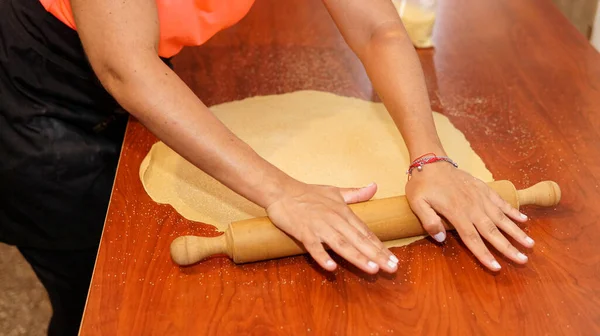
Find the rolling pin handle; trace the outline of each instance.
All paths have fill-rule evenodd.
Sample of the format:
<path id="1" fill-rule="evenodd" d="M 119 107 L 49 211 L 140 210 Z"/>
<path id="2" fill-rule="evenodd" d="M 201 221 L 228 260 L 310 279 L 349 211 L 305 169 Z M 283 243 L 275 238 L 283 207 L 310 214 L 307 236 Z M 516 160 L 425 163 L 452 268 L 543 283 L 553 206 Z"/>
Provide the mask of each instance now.
<path id="1" fill-rule="evenodd" d="M 522 190 L 518 190 L 517 192 L 520 205 L 535 205 L 548 207 L 552 206 L 556 206 L 559 202 L 561 198 L 561 190 L 559 186 L 556 182 L 550 181 L 542 181 L 528 188 Z"/>
<path id="2" fill-rule="evenodd" d="M 171 244 L 170 249 L 171 257 L 175 263 L 181 266 L 185 266 L 190 265 L 214 255 L 221 254 L 229 254 L 228 244 L 226 234 L 215 237 L 182 236 L 175 239 Z"/>

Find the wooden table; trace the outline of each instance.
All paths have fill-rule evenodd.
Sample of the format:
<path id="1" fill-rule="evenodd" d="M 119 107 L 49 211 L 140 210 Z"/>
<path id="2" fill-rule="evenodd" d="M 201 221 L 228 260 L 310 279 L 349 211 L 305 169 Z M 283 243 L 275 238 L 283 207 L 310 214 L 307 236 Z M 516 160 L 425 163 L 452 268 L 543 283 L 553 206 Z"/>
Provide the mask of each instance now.
<path id="1" fill-rule="evenodd" d="M 138 165 L 157 139 L 135 120 L 129 124 L 82 327 L 82 335 L 185 335 L 189 334 L 374 335 L 392 334 L 477 335 L 598 335 L 600 331 L 600 159 L 600 56 L 547 0 L 442 0 L 435 35 L 436 50 L 420 51 L 433 108 L 445 114 L 465 135 L 497 179 L 509 179 L 520 188 L 548 178 L 557 181 L 563 189 L 563 202 L 555 209 L 525 208 L 532 219 L 525 228 L 537 243 L 526 266 L 517 266 L 500 257 L 504 269 L 496 275 L 483 269 L 454 234 L 442 248 L 428 240 L 392 250 L 401 260 L 396 276 L 366 276 L 346 264 L 334 274 L 325 274 L 306 256 L 238 266 L 221 257 L 187 268 L 179 268 L 169 259 L 170 240 L 182 234 L 217 235 L 210 227 L 182 219 L 170 206 L 157 205 L 146 195 L 138 176 Z M 274 94 L 303 89 L 321 90 L 368 99 L 377 99 L 359 62 L 347 48 L 319 0 L 258 0 L 248 16 L 238 25 L 218 35 L 203 47 L 184 50 L 175 60 L 176 70 L 204 102 L 210 105 L 257 95 Z"/>

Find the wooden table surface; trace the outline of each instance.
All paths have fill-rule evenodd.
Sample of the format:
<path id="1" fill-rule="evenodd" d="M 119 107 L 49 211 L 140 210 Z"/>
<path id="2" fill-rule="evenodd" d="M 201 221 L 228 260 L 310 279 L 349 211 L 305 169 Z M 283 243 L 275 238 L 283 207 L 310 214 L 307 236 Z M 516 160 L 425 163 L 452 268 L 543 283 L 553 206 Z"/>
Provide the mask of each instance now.
<path id="1" fill-rule="evenodd" d="M 169 242 L 183 234 L 217 235 L 209 226 L 184 220 L 169 206 L 155 204 L 144 191 L 138 176 L 139 165 L 156 138 L 135 120 L 129 124 L 82 326 L 81 335 L 183 335 L 192 334 L 371 335 L 395 334 L 418 335 L 598 335 L 600 331 L 600 155 L 600 56 L 547 0 L 443 0 L 440 5 L 435 35 L 436 50 L 418 51 L 425 70 L 433 108 L 445 114 L 463 132 L 496 178 L 512 180 L 520 188 L 548 178 L 560 183 L 564 198 L 556 209 L 524 208 L 532 220 L 524 226 L 537 243 L 526 266 L 517 266 L 498 256 L 504 269 L 496 275 L 483 269 L 454 234 L 441 248 L 428 239 L 393 251 L 401 261 L 396 275 L 365 276 L 347 264 L 333 274 L 323 273 L 307 256 L 236 266 L 226 258 L 216 258 L 188 268 L 179 268 L 170 261 Z M 345 44 L 319 0 L 258 0 L 248 16 L 239 25 L 219 34 L 202 47 L 185 49 L 174 61 L 176 70 L 208 106 L 256 95 L 276 94 L 303 89 L 321 90 L 366 99 L 377 99 L 359 62 Z"/>

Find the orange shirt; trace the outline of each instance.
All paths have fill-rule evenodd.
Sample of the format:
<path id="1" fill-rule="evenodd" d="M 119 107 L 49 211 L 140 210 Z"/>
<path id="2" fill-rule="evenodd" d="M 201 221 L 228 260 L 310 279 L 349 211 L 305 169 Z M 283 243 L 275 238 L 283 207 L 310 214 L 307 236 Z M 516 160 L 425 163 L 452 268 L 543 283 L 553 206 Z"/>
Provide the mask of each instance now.
<path id="1" fill-rule="evenodd" d="M 156 0 L 160 25 L 159 55 L 167 58 L 175 55 L 185 46 L 194 46 L 201 45 L 218 32 L 235 24 L 245 16 L 255 0 Z M 70 0 L 40 0 L 45 9 L 71 28 L 77 30 L 71 9 Z"/>

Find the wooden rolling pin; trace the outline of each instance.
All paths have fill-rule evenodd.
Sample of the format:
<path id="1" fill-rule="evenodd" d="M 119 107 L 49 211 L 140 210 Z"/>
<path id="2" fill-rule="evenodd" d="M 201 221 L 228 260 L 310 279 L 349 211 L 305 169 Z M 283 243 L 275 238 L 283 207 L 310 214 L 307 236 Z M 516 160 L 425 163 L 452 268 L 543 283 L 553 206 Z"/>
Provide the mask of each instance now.
<path id="1" fill-rule="evenodd" d="M 193 264 L 213 255 L 224 254 L 232 258 L 235 263 L 246 263 L 307 253 L 302 244 L 289 236 L 272 224 L 268 217 L 262 217 L 231 223 L 223 235 L 215 237 L 182 236 L 177 238 L 172 242 L 170 250 L 172 258 L 177 265 L 188 265 Z M 354 204 L 349 206 L 360 219 L 365 222 L 381 241 L 386 241 L 422 235 L 427 234 L 412 211 L 405 196 L 387 198 Z M 545 181 L 523 190 L 517 190 L 510 181 L 495 181 L 487 184 L 493 189 L 505 200 L 517 209 L 523 205 L 554 206 L 560 201 L 561 193 L 559 186 L 555 182 Z M 446 227 L 453 229 L 446 221 Z"/>

